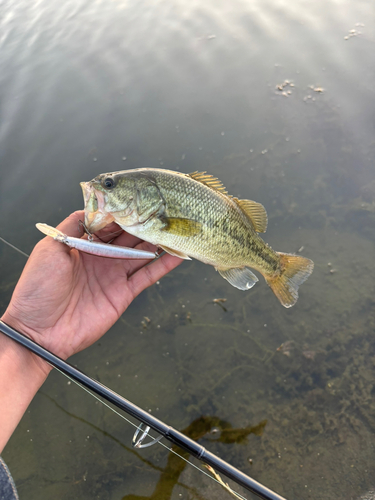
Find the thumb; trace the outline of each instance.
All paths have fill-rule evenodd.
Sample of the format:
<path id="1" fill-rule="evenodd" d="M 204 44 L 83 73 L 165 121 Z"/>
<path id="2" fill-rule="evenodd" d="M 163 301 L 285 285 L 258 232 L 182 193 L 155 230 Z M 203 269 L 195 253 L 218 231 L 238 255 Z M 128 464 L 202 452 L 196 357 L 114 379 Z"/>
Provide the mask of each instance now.
<path id="1" fill-rule="evenodd" d="M 57 228 L 58 229 L 68 236 L 79 238 L 82 237 L 84 232 L 79 222 L 84 220 L 84 210 L 80 210 L 74 212 L 58 225 Z"/>

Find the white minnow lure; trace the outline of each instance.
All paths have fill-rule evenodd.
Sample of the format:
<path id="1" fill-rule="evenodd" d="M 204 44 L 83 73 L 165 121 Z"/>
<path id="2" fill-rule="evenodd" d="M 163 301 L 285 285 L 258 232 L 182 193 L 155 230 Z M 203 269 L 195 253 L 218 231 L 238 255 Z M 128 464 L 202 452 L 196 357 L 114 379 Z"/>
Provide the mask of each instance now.
<path id="1" fill-rule="evenodd" d="M 64 243 L 70 247 L 82 252 L 102 257 L 126 259 L 155 259 L 158 255 L 153 252 L 124 247 L 102 243 L 95 242 L 87 240 L 68 236 L 55 228 L 43 223 L 37 223 L 36 226 L 41 232 L 59 242 Z"/>

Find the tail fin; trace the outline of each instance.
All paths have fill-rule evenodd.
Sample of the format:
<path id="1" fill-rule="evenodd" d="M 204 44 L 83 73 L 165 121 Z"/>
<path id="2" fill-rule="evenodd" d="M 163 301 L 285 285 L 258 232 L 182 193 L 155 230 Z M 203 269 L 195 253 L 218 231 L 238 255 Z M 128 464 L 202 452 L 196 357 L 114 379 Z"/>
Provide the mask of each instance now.
<path id="1" fill-rule="evenodd" d="M 312 272 L 315 264 L 309 259 L 300 256 L 284 253 L 279 253 L 280 257 L 280 275 L 270 277 L 265 279 L 283 306 L 287 308 L 292 307 L 296 302 L 298 298 L 298 287 L 305 282 Z"/>

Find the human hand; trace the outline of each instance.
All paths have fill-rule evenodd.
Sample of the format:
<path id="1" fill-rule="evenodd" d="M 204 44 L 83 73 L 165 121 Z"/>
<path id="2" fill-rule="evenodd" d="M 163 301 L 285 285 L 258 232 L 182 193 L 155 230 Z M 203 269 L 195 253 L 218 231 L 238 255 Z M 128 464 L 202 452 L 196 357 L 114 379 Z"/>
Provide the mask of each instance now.
<path id="1" fill-rule="evenodd" d="M 138 294 L 177 266 L 182 260 L 167 254 L 152 262 L 148 260 L 125 260 L 104 258 L 81 253 L 47 237 L 37 244 L 28 261 L 16 287 L 10 303 L 2 319 L 6 323 L 22 332 L 55 354 L 65 359 L 94 343 L 115 323 Z M 59 225 L 58 229 L 69 236 L 80 237 L 79 220 L 83 220 L 84 214 L 80 211 L 72 214 Z M 154 246 L 126 233 L 122 232 L 112 243 L 118 245 L 155 251 Z M 99 236 L 106 241 L 112 238 L 107 236 L 119 227 L 114 224 L 100 231 Z M 49 371 L 49 366 L 43 363 L 43 369 Z"/>

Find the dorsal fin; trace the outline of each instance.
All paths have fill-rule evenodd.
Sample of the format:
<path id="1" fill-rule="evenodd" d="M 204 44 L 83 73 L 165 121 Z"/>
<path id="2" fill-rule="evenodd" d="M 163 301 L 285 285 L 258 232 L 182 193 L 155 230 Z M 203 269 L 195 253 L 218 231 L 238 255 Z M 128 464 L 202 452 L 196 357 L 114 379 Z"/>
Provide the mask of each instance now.
<path id="1" fill-rule="evenodd" d="M 252 223 L 256 232 L 260 232 L 262 233 L 266 232 L 268 220 L 267 213 L 263 205 L 254 201 L 248 200 L 240 200 L 237 198 L 232 198 L 250 220 Z"/>
<path id="2" fill-rule="evenodd" d="M 223 194 L 227 194 L 227 193 L 226 189 L 220 180 L 205 172 L 199 172 L 197 171 L 192 173 L 188 174 L 191 178 L 206 185 L 207 186 L 220 192 Z"/>

